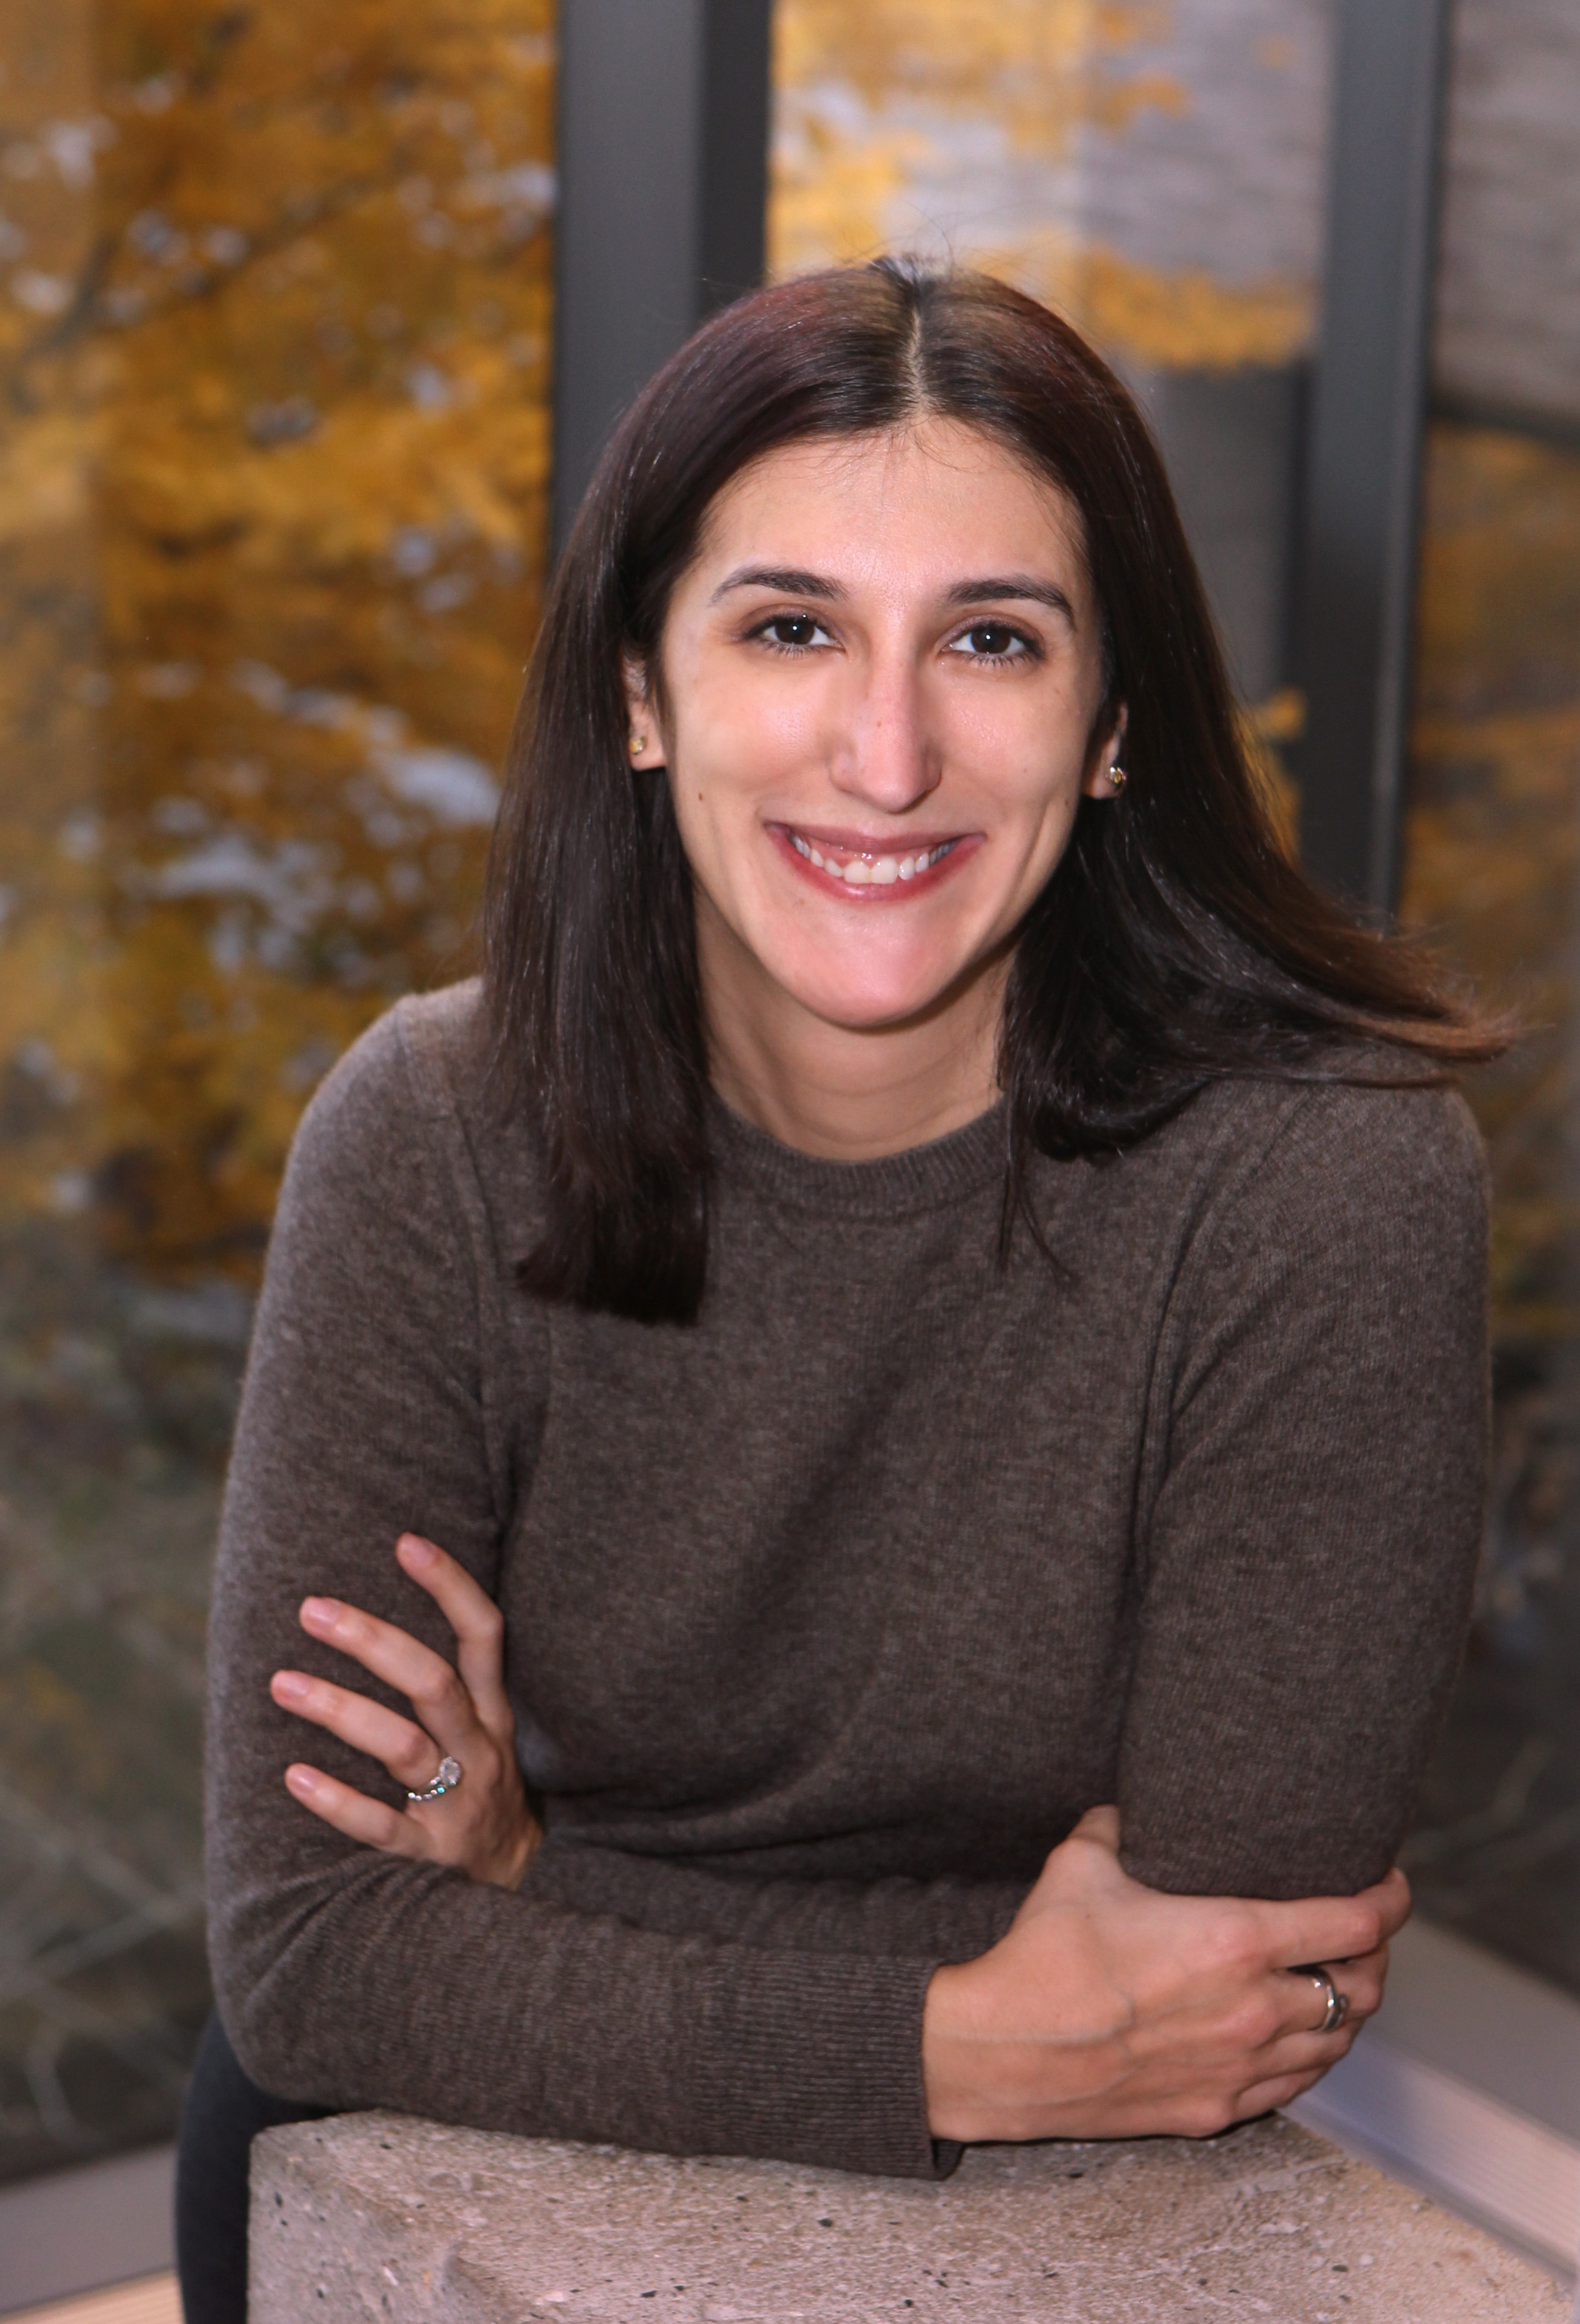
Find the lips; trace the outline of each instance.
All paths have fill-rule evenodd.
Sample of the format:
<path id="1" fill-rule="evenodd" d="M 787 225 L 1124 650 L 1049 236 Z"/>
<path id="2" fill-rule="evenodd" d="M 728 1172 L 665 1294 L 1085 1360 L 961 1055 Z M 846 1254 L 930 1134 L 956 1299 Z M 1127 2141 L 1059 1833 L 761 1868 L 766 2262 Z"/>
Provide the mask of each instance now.
<path id="1" fill-rule="evenodd" d="M 914 892 L 919 881 L 933 885 L 939 869 L 966 847 L 969 835 L 917 834 L 901 845 L 892 840 L 865 835 L 781 825 L 772 827 L 796 862 L 819 881 L 849 891 L 873 890 Z"/>

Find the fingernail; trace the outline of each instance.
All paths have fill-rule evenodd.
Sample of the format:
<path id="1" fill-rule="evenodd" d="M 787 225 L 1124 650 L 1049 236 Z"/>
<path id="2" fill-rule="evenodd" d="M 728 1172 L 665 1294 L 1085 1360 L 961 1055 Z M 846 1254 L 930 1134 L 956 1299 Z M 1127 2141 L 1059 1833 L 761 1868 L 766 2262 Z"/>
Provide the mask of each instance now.
<path id="1" fill-rule="evenodd" d="M 437 1553 L 433 1545 L 422 1537 L 408 1533 L 402 1536 L 400 1545 L 411 1565 L 427 1569 L 434 1563 Z"/>
<path id="2" fill-rule="evenodd" d="M 280 1672 L 275 1674 L 272 1683 L 273 1694 L 278 1698 L 283 1697 L 299 1702 L 310 1692 L 310 1681 L 303 1674 L 293 1672 Z"/>
<path id="3" fill-rule="evenodd" d="M 301 1611 L 302 1620 L 328 1625 L 337 1619 L 341 1611 L 341 1602 L 329 1598 L 312 1597 L 304 1601 Z"/>
<path id="4" fill-rule="evenodd" d="M 285 1778 L 287 1786 L 295 1795 L 308 1800 L 317 1794 L 319 1782 L 312 1770 L 303 1766 L 292 1766 L 287 1769 Z"/>

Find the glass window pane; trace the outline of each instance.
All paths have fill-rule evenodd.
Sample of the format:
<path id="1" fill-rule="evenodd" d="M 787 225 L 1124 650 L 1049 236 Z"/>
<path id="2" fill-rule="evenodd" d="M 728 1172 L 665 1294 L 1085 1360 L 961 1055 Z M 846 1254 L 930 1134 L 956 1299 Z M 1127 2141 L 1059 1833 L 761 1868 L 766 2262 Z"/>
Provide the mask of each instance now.
<path id="1" fill-rule="evenodd" d="M 1429 432 L 1418 629 L 1418 692 L 1405 853 L 1404 917 L 1435 933 L 1492 996 L 1518 1003 L 1531 1030 L 1511 1058 L 1476 1077 L 1471 1094 L 1491 1150 L 1493 1186 L 1495 1489 L 1475 1637 L 1408 1863 L 1426 1909 L 1580 1990 L 1580 1085 L 1575 1074 L 1580 956 L 1580 17 L 1560 0 L 1463 0 L 1456 23 L 1435 358 L 1437 415 Z"/>
<path id="2" fill-rule="evenodd" d="M 900 247 L 983 264 L 1051 301 L 1092 337 L 1143 394 L 1163 445 L 1243 688 L 1270 733 L 1286 738 L 1298 724 L 1298 703 L 1289 694 L 1292 556 L 1306 375 L 1314 338 L 1324 230 L 1332 20 L 1327 0 L 1248 0 L 1232 9 L 1186 0 L 1172 7 L 1057 5 L 1031 0 L 776 0 L 770 263 L 781 274 Z"/>
<path id="3" fill-rule="evenodd" d="M 206 1994 L 199 1895 L 199 1724 L 205 1589 L 238 1373 L 282 1157 L 305 1100 L 337 1053 L 394 994 L 463 970 L 497 774 L 541 588 L 547 472 L 553 65 L 550 0 L 478 0 L 462 11 L 334 0 L 230 13 L 175 0 L 4 0 L 0 22 L 0 2175 L 167 2135 Z"/>

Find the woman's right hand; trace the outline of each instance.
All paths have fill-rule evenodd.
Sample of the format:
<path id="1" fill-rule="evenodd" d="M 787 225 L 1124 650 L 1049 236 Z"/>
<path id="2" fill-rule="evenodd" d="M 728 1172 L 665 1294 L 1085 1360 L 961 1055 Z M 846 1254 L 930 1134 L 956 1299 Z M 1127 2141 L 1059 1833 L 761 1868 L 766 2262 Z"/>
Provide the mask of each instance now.
<path id="1" fill-rule="evenodd" d="M 978 1960 L 938 1969 L 928 1987 L 922 2058 L 931 2133 L 961 2142 L 1212 2134 L 1288 2101 L 1317 2081 L 1344 2053 L 1381 1998 L 1389 1942 L 1410 1912 L 1409 1885 L 1399 1871 L 1357 1896 L 1279 1902 L 1174 1895 L 1133 1882 L 1120 1867 L 1118 1812 L 1094 1808 L 1054 1852 L 1004 1938 Z M 1343 2026 L 1322 2034 L 1323 1996 L 1313 1978 L 1289 1972 L 1314 1962 L 1325 1966 L 1350 2006 Z"/>
<path id="2" fill-rule="evenodd" d="M 291 1668 L 274 1672 L 270 1689 L 280 1708 L 326 1730 L 374 1760 L 402 1787 L 429 1786 L 448 1757 L 458 1765 L 457 1784 L 420 1801 L 411 1788 L 403 1811 L 303 1762 L 288 1766 L 284 1781 L 293 1798 L 343 1834 L 387 1854 L 450 1866 L 477 1883 L 516 1889 L 543 1835 L 528 1803 L 516 1753 L 514 1715 L 504 1679 L 504 1624 L 499 1609 L 462 1565 L 434 1544 L 409 1532 L 396 1545 L 396 1558 L 403 1572 L 431 1596 L 457 1635 L 456 1665 L 399 1627 L 334 1599 L 310 1597 L 300 1609 L 302 1628 L 409 1699 L 420 1724 L 358 1692 Z"/>

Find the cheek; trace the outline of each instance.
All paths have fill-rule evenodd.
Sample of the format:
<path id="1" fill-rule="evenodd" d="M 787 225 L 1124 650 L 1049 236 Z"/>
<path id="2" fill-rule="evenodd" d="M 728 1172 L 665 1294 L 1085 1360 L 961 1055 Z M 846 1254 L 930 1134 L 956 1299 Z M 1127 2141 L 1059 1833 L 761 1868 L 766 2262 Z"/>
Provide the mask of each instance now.
<path id="1" fill-rule="evenodd" d="M 675 816 L 687 856 L 699 871 L 713 844 L 712 831 L 720 810 L 726 812 L 741 756 L 728 691 L 708 684 L 692 661 L 677 656 L 666 673 L 670 701 L 668 771 Z"/>
<path id="2" fill-rule="evenodd" d="M 801 765 L 815 752 L 822 725 L 821 692 L 804 672 L 797 671 L 798 683 L 786 683 L 779 667 L 770 666 L 698 673 L 688 702 L 684 727 L 676 738 L 682 756 L 689 753 L 698 776 L 731 793 L 745 796 L 775 775 Z"/>
<path id="3" fill-rule="evenodd" d="M 934 698 L 956 749 L 984 769 L 995 766 L 1010 770 L 1017 789 L 1078 770 L 1095 706 L 1088 701 L 1083 671 L 1058 652 L 1048 661 L 1029 670 L 958 674 L 955 683 L 940 689 Z"/>
<path id="4" fill-rule="evenodd" d="M 694 876 L 717 906 L 731 914 L 747 908 L 746 899 L 765 879 L 776 888 L 770 862 L 761 853 L 761 825 L 770 813 L 783 813 L 786 798 L 805 799 L 822 759 L 818 745 L 821 725 L 809 687 L 790 688 L 707 674 L 681 694 L 671 739 L 670 788 L 682 845 Z"/>
<path id="5" fill-rule="evenodd" d="M 686 696 L 684 715 L 677 715 L 672 733 L 669 777 L 673 809 L 684 854 L 698 888 L 731 918 L 735 910 L 729 899 L 736 895 L 752 853 L 749 842 L 757 819 L 757 802 L 763 775 L 772 773 L 775 755 L 759 728 L 742 717 L 728 693 L 712 698 L 701 688 Z"/>
<path id="6" fill-rule="evenodd" d="M 1045 828 L 1065 830 L 1078 804 L 1085 769 L 1085 728 L 1061 700 L 1040 696 L 1013 703 L 972 702 L 962 705 L 953 724 L 952 743 L 956 765 L 1002 825 L 1020 830 L 1028 847 L 1036 845 Z"/>

